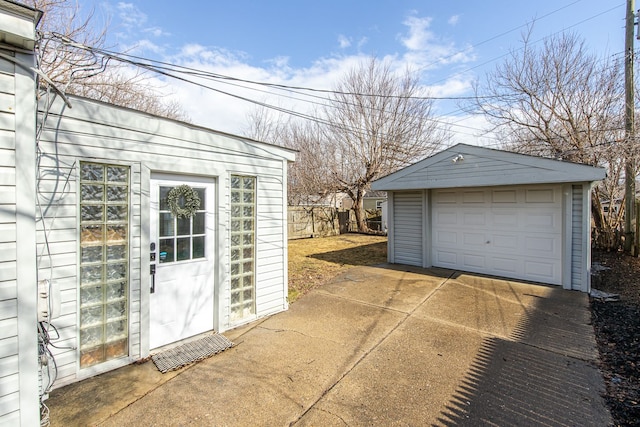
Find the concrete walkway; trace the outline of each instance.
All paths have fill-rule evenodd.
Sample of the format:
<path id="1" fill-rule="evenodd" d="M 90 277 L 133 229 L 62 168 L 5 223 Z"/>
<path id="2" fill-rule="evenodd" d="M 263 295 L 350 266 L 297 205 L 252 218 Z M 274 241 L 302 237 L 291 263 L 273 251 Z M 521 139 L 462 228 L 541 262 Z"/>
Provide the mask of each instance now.
<path id="1" fill-rule="evenodd" d="M 291 305 L 290 310 L 226 334 L 237 346 L 188 368 L 164 375 L 154 370 L 152 363 L 130 366 L 53 392 L 49 401 L 52 425 L 157 426 L 213 425 L 230 426 L 265 425 L 332 426 L 357 425 L 518 425 L 607 426 L 611 421 L 600 394 L 605 385 L 596 366 L 597 355 L 586 295 L 561 289 L 435 269 L 425 270 L 388 265 L 377 267 L 357 267 Z"/>

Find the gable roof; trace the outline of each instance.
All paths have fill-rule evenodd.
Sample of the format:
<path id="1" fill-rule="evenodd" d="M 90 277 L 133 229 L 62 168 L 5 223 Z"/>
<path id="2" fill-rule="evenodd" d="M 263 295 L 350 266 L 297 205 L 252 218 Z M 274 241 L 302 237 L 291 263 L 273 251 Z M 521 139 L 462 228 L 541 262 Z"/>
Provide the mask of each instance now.
<path id="1" fill-rule="evenodd" d="M 458 144 L 434 155 L 373 182 L 371 188 L 375 190 L 398 190 L 444 188 L 553 183 L 590 182 L 605 179 L 605 168 L 590 166 L 476 146 Z"/>

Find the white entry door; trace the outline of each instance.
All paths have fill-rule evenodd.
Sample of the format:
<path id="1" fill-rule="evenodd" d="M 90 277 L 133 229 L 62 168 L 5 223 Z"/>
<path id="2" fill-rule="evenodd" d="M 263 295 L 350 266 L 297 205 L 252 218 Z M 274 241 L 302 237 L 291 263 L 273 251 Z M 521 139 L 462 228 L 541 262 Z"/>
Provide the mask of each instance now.
<path id="1" fill-rule="evenodd" d="M 155 264 L 155 273 L 151 276 L 150 315 L 150 348 L 157 348 L 213 329 L 214 314 L 215 256 L 215 181 L 173 178 L 171 179 L 151 179 L 150 238 L 151 242 L 152 264 Z M 171 189 L 184 184 L 188 185 L 198 193 L 200 200 L 200 207 L 192 218 L 175 218 L 171 212 L 167 202 L 167 195 Z"/>

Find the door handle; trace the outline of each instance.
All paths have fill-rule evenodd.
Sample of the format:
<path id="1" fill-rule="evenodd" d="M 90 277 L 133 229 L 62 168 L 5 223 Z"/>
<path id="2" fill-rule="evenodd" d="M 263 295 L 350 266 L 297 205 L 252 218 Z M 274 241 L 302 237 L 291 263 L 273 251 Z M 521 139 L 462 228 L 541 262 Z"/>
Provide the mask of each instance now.
<path id="1" fill-rule="evenodd" d="M 150 265 L 151 285 L 150 292 L 151 294 L 155 293 L 155 278 L 156 268 L 156 264 L 152 264 Z"/>

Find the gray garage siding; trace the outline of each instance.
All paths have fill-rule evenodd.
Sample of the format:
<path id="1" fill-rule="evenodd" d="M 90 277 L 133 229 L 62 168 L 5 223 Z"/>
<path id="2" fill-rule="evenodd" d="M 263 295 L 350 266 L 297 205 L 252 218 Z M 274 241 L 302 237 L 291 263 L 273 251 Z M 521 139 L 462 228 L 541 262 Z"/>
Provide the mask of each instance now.
<path id="1" fill-rule="evenodd" d="M 394 235 L 394 262 L 397 263 L 418 266 L 422 266 L 423 260 L 423 203 L 422 192 L 417 191 L 415 192 L 399 192 L 393 193 L 393 217 L 395 234 Z"/>
<path id="2" fill-rule="evenodd" d="M 584 286 L 585 280 L 583 273 L 584 242 L 583 233 L 583 225 L 584 221 L 583 214 L 583 208 L 584 198 L 582 185 L 572 185 L 572 210 L 571 257 L 571 288 L 577 290 L 582 290 Z"/>

